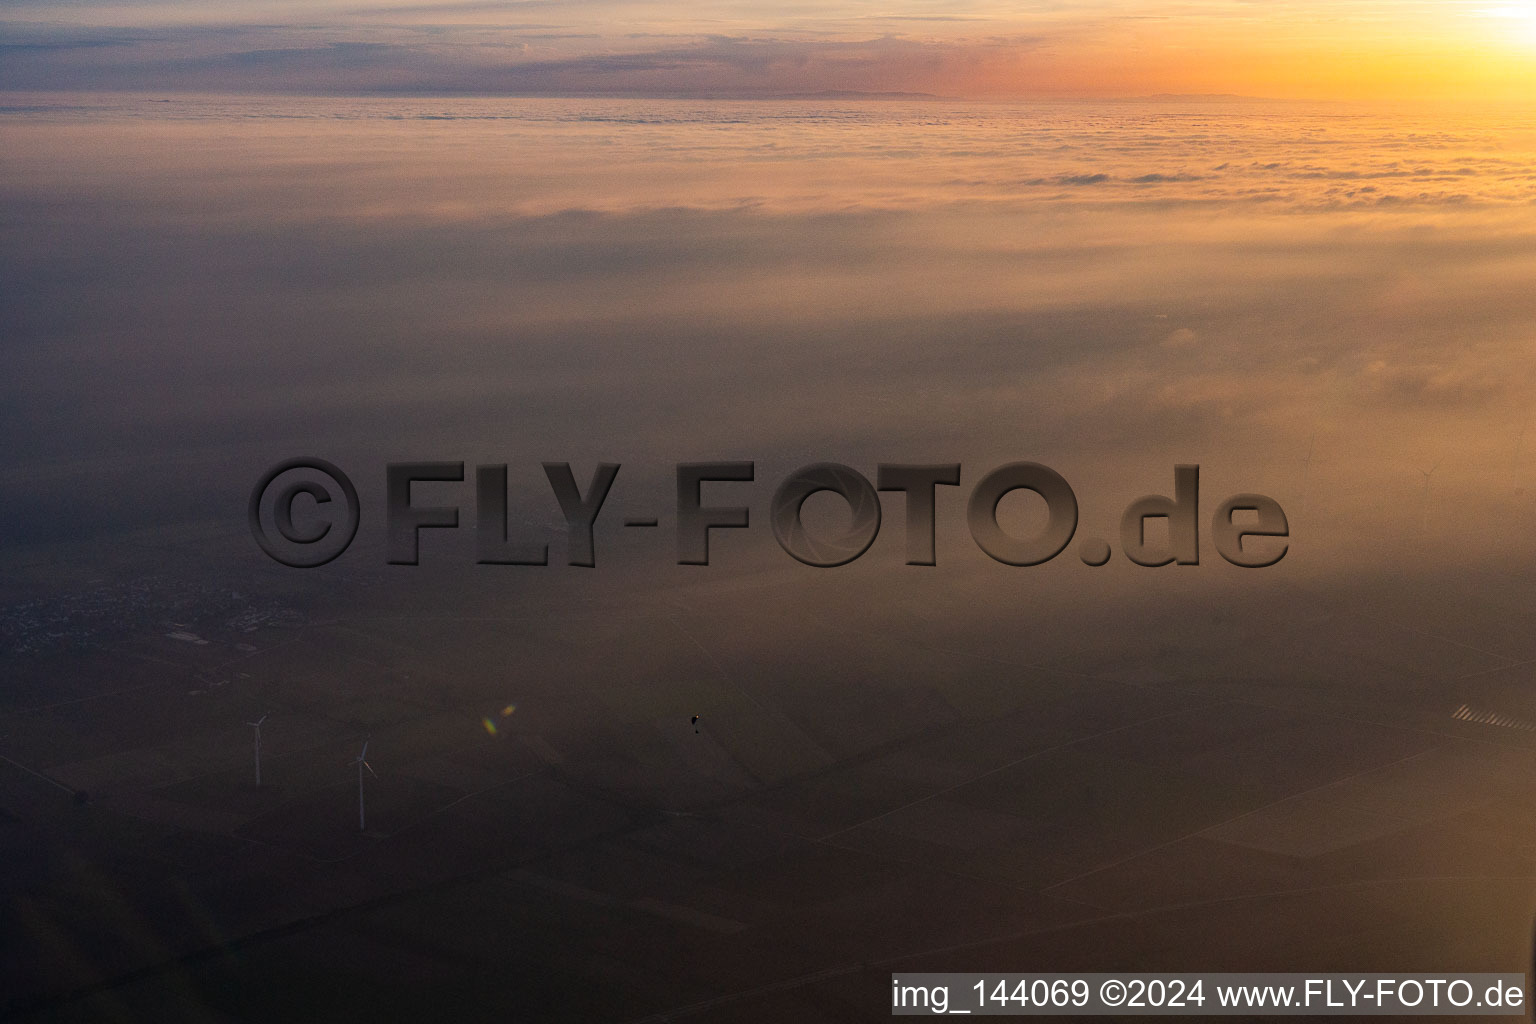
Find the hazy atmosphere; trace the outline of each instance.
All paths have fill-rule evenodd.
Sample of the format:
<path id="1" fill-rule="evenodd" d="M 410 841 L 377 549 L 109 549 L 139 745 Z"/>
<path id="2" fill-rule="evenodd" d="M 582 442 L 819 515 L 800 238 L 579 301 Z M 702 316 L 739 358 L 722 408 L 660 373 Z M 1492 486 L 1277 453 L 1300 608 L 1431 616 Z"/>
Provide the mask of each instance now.
<path id="1" fill-rule="evenodd" d="M 590 4 L 253 5 L 236 22 L 217 7 L 124 3 L 0 6 L 0 1017 L 24 1020 L 885 1020 L 891 971 L 1528 971 L 1536 896 L 1536 636 L 1529 629 L 1536 565 L 1536 105 L 1536 8 L 1515 3 L 1104 3 L 1007 8 Z M 936 488 L 934 565 L 909 565 L 906 502 L 886 491 L 878 537 L 850 565 L 812 568 L 780 548 L 768 512 L 779 483 L 812 462 L 844 463 L 874 482 L 880 463 L 961 464 L 959 485 Z M 246 504 L 264 471 L 303 455 L 343 468 L 361 497 L 357 541 L 319 569 L 279 565 L 253 539 Z M 1003 565 L 972 539 L 966 502 L 990 470 L 1025 460 L 1060 472 L 1080 506 L 1075 537 L 1045 565 Z M 1199 464 L 1199 564 L 1132 565 L 1120 515 L 1139 496 L 1175 494 L 1175 465 Z M 413 504 L 457 506 L 459 529 L 421 530 L 419 566 L 387 564 L 386 464 L 463 461 L 464 481 L 416 483 Z M 705 484 L 704 505 L 749 507 L 750 527 L 710 531 L 710 565 L 679 565 L 676 464 L 751 460 L 753 480 Z M 1241 569 L 1218 554 L 1211 516 L 1229 495 L 1275 500 L 1289 524 L 1279 564 Z M 475 466 L 507 464 L 507 536 L 548 546 L 548 565 L 477 565 Z M 567 462 L 584 493 L 599 462 L 621 465 L 595 526 L 595 567 L 577 567 L 546 462 Z M 1016 490 L 996 506 L 1005 533 L 1039 534 L 1045 502 Z M 823 493 L 803 507 L 813 537 L 847 528 L 847 507 Z"/>
<path id="2" fill-rule="evenodd" d="M 481 0 L 368 4 L 353 0 L 247 3 L 235 10 L 216 4 L 78 0 L 66 4 L 22 0 L 5 4 L 0 89 L 166 89 L 221 92 L 368 93 L 785 95 L 828 91 L 919 92 L 953 96 L 1109 96 L 1214 92 L 1289 98 L 1485 100 L 1526 100 L 1535 84 L 1536 8 L 1527 0 L 1039 0 L 1010 4 L 816 0 L 780 7 L 729 0 L 679 7 L 647 0 Z"/>

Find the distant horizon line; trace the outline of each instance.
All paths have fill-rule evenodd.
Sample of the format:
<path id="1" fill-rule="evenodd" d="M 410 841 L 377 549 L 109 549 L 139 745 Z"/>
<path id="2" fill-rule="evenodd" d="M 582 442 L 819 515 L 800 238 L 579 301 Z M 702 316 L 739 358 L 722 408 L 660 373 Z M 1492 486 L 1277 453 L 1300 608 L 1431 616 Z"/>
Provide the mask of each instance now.
<path id="1" fill-rule="evenodd" d="M 458 89 L 384 89 L 331 91 L 263 89 L 120 88 L 104 87 L 49 88 L 23 87 L 0 88 L 0 96 L 131 96 L 169 101 L 171 97 L 207 96 L 324 99 L 528 99 L 647 100 L 721 102 L 869 101 L 974 104 L 1047 103 L 1204 103 L 1237 105 L 1290 104 L 1350 106 L 1471 107 L 1526 108 L 1536 106 L 1536 99 L 1425 97 L 1334 97 L 1266 96 L 1220 92 L 1129 94 L 943 94 L 915 91 L 826 90 L 797 92 L 621 90 L 493 91 Z"/>
<path id="2" fill-rule="evenodd" d="M 382 89 L 323 91 L 316 90 L 75 87 L 71 88 L 13 87 L 0 89 L 0 95 L 117 95 L 151 97 L 190 96 L 277 96 L 322 99 L 417 98 L 598 99 L 637 99 L 731 101 L 875 100 L 974 103 L 1043 102 L 1199 102 L 1245 104 L 1272 103 L 1353 104 L 1429 104 L 1528 105 L 1534 101 L 1507 99 L 1262 96 L 1237 93 L 1071 94 L 1065 93 L 1021 94 L 946 94 L 912 91 L 821 90 L 800 92 L 721 90 L 706 91 L 624 90 L 491 91 L 462 89 Z"/>

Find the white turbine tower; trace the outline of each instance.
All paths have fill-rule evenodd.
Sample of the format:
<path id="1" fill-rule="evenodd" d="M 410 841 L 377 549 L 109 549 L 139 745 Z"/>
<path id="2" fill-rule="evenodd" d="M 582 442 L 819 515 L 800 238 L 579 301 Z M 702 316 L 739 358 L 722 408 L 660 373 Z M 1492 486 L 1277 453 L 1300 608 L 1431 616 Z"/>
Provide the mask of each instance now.
<path id="1" fill-rule="evenodd" d="M 358 767 L 359 827 L 360 832 L 365 830 L 364 773 L 365 768 L 370 775 L 378 776 L 366 759 L 368 741 L 365 740 L 362 750 L 358 757 L 353 763 Z"/>
<path id="2" fill-rule="evenodd" d="M 270 713 L 262 715 L 257 721 L 245 723 L 254 729 L 254 773 L 255 785 L 258 789 L 261 785 L 261 726 L 268 717 Z"/>

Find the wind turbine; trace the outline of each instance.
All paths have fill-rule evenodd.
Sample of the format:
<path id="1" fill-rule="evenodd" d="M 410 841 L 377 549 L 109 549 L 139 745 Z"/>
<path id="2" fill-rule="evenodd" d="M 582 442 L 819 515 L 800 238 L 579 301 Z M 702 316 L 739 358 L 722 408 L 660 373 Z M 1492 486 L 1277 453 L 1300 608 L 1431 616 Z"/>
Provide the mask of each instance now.
<path id="1" fill-rule="evenodd" d="M 255 785 L 258 789 L 261 785 L 261 726 L 268 717 L 270 713 L 262 715 L 257 721 L 245 723 L 254 729 L 254 767 Z"/>
<path id="2" fill-rule="evenodd" d="M 1523 494 L 1523 488 L 1519 487 L 1520 456 L 1524 438 L 1530 425 L 1529 415 L 1522 423 L 1514 448 L 1511 465 L 1511 475 L 1512 481 L 1515 485 L 1515 492 L 1517 496 Z"/>
<path id="3" fill-rule="evenodd" d="M 359 819 L 359 831 L 365 831 L 364 773 L 365 768 L 370 775 L 378 777 L 366 759 L 368 741 L 366 740 L 358 757 L 353 763 L 357 765 L 358 771 Z"/>
<path id="4" fill-rule="evenodd" d="M 1424 476 L 1424 490 L 1421 505 L 1421 533 L 1427 532 L 1427 519 L 1431 477 L 1443 461 L 1442 458 L 1427 470 L 1419 469 L 1420 473 Z"/>

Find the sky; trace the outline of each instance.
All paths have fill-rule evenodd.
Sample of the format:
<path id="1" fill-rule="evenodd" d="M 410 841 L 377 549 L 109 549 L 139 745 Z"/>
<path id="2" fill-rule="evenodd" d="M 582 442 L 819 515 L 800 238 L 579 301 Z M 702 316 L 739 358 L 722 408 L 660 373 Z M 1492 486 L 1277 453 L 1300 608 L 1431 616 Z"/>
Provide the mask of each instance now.
<path id="1" fill-rule="evenodd" d="M 1273 98 L 1484 101 L 1521 100 L 1536 92 L 1536 4 L 1527 0 L 1187 0 L 1153 3 L 1130 0 L 1029 0 L 1017 3 L 936 3 L 929 0 L 806 0 L 771 5 L 730 0 L 684 5 L 643 0 L 445 0 L 274 2 L 239 4 L 24 0 L 0 3 L 0 90 L 337 93 L 757 96 L 837 91 L 930 93 L 960 97 L 1130 97 L 1173 93 L 1225 93 Z"/>

